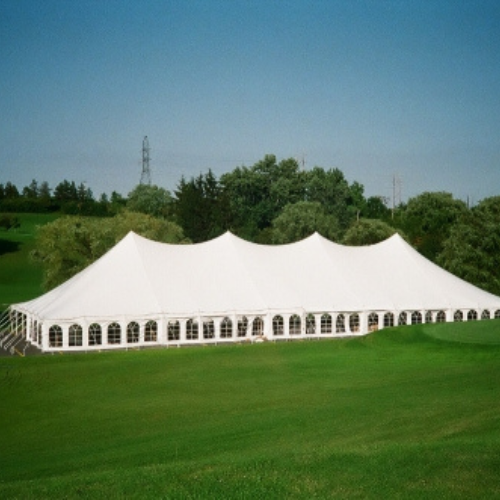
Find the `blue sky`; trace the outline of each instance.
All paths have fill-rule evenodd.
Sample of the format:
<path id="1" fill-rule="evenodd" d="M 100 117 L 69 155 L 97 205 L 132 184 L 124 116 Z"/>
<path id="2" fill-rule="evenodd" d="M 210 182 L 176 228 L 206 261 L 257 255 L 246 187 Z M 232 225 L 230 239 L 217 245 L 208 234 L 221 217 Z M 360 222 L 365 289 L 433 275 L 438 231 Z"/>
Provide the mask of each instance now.
<path id="1" fill-rule="evenodd" d="M 304 160 L 305 167 L 338 167 L 350 182 L 356 180 L 365 186 L 365 194 L 391 197 L 393 174 L 401 178 L 403 200 L 425 191 L 445 190 L 464 200 L 468 195 L 473 202 L 500 193 L 500 2 L 496 0 L 249 1 L 231 0 L 110 1 L 106 0 L 0 0 L 0 182 L 12 181 L 21 188 L 34 178 L 54 186 L 63 179 L 85 182 L 97 195 L 114 189 L 125 195 L 140 181 L 142 138 L 150 137 L 152 182 L 173 191 L 182 174 L 188 178 L 211 169 L 218 175 L 242 165 L 251 166 L 267 153 Z"/>

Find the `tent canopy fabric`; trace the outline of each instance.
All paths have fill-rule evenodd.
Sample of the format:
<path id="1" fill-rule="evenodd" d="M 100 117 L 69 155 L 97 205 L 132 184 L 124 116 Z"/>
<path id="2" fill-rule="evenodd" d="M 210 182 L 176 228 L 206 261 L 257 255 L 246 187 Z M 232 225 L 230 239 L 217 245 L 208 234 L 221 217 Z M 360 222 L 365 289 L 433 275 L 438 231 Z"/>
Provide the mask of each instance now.
<path id="1" fill-rule="evenodd" d="M 500 309 L 500 298 L 484 291 L 454 276 L 423 257 L 397 234 L 378 244 L 362 247 L 349 247 L 334 243 L 316 233 L 301 241 L 287 245 L 269 246 L 248 242 L 228 232 L 210 241 L 191 245 L 164 244 L 152 241 L 131 232 L 98 260 L 63 284 L 34 300 L 14 305 L 13 309 L 45 322 L 61 322 L 107 320 L 118 318 L 196 317 L 225 316 L 232 314 L 265 314 L 282 311 L 394 311 L 472 309 Z"/>

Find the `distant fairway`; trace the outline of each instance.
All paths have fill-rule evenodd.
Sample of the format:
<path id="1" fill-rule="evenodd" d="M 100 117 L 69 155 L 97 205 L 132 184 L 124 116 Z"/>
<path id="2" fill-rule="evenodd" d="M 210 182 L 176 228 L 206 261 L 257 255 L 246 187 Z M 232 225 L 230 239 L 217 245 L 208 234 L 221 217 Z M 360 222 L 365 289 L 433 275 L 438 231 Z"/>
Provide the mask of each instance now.
<path id="1" fill-rule="evenodd" d="M 36 227 L 56 219 L 60 214 L 16 214 L 21 222 L 21 227 L 15 230 L 6 231 L 0 228 L 0 311 L 10 304 L 31 299 L 42 293 L 42 268 L 30 260 L 30 252 L 35 248 L 34 242 Z"/>
<path id="2" fill-rule="evenodd" d="M 498 321 L 445 325 L 420 325 L 383 331 L 357 339 L 99 353 L 0 359 L 0 498 L 173 498 L 259 499 L 264 498 L 465 498 L 500 498 L 500 346 L 437 340 L 427 334 L 456 325 L 466 337 L 479 329 L 484 339 L 498 334 Z"/>
<path id="3" fill-rule="evenodd" d="M 468 323 L 453 323 L 429 325 L 425 330 L 426 334 L 431 336 L 437 339 L 456 342 L 470 343 L 490 345 L 500 345 L 500 320 L 482 321 L 475 322 L 473 327 Z"/>

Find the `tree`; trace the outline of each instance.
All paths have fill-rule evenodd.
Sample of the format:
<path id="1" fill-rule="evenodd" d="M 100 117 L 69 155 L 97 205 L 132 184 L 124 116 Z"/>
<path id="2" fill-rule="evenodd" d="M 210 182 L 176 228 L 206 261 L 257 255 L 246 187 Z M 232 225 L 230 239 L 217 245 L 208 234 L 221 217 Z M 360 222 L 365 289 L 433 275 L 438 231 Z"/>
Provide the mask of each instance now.
<path id="1" fill-rule="evenodd" d="M 127 208 L 131 211 L 139 212 L 151 215 L 157 217 L 166 217 L 171 214 L 173 199 L 169 191 L 155 185 L 139 184 L 129 193 L 127 203 Z"/>
<path id="2" fill-rule="evenodd" d="M 385 220 L 390 217 L 391 211 L 386 205 L 386 201 L 383 197 L 379 196 L 371 196 L 366 201 L 364 210 L 362 214 L 363 218 Z"/>
<path id="3" fill-rule="evenodd" d="M 219 183 L 210 169 L 207 174 L 198 176 L 187 181 L 182 177 L 180 182 L 175 191 L 175 200 L 174 204 L 176 220 L 191 240 L 195 242 L 206 241 L 222 234 L 228 227 L 228 213 L 227 200 Z"/>
<path id="4" fill-rule="evenodd" d="M 227 201 L 230 214 L 229 222 L 233 231 L 241 236 L 251 240 L 257 239 L 259 232 L 271 227 L 272 222 L 281 212 L 286 205 L 295 203 L 304 199 L 304 185 L 297 161 L 292 158 L 283 160 L 278 163 L 274 155 L 266 155 L 264 158 L 249 168 L 245 167 L 238 167 L 231 172 L 223 175 L 221 181 L 224 197 Z"/>
<path id="5" fill-rule="evenodd" d="M 355 216 L 358 209 L 351 209 L 353 201 L 359 193 L 359 189 L 352 192 L 344 175 L 339 169 L 333 169 L 325 170 L 319 167 L 316 167 L 304 173 L 305 195 L 305 200 L 313 202 L 319 202 L 323 207 L 326 213 L 334 215 L 337 219 L 341 229 L 344 230 L 349 226 Z M 356 183 L 356 187 L 361 186 Z"/>
<path id="6" fill-rule="evenodd" d="M 323 207 L 319 202 L 300 201 L 296 203 L 287 205 L 278 217 L 273 221 L 272 242 L 280 244 L 298 241 L 316 232 L 333 241 L 338 239 L 340 231 L 338 221 L 335 216 L 326 213 Z"/>
<path id="7" fill-rule="evenodd" d="M 452 273 L 467 281 L 496 295 L 500 295 L 500 196 L 485 199 L 470 211 L 464 213 L 458 222 L 450 229 L 448 238 L 444 241 L 442 250 L 437 259 L 439 264 Z"/>
<path id="8" fill-rule="evenodd" d="M 342 243 L 347 245 L 356 246 L 371 245 L 382 241 L 388 238 L 394 234 L 397 230 L 382 221 L 375 219 L 361 219 L 358 221 L 354 222 L 345 234 Z"/>
<path id="9" fill-rule="evenodd" d="M 36 238 L 36 249 L 32 254 L 33 259 L 42 264 L 44 271 L 44 289 L 50 289 L 65 281 L 100 257 L 127 234 L 131 230 L 153 240 L 172 243 L 185 243 L 189 242 L 185 237 L 181 228 L 172 222 L 155 218 L 147 214 L 135 213 L 125 211 L 112 218 L 93 218 L 77 216 L 70 216 L 62 217 L 39 228 Z"/>
<path id="10" fill-rule="evenodd" d="M 409 238 L 410 243 L 421 253 L 428 258 L 435 261 L 438 254 L 442 251 L 444 242 L 447 238 L 453 225 L 467 212 L 467 206 L 462 201 L 454 199 L 452 194 L 444 192 L 424 192 L 408 201 L 406 208 L 402 213 L 402 228 Z"/>

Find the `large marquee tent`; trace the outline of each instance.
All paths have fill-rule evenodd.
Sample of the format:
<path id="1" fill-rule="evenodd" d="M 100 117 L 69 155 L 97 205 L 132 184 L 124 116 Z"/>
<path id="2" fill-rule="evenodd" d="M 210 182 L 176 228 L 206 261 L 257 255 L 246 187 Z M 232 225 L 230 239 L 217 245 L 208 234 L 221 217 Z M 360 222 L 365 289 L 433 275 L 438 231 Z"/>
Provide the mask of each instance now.
<path id="1" fill-rule="evenodd" d="M 423 257 L 397 234 L 378 244 L 360 247 L 338 245 L 316 234 L 293 244 L 270 246 L 247 242 L 228 232 L 208 242 L 190 245 L 165 244 L 152 241 L 131 232 L 98 260 L 60 286 L 34 300 L 13 305 L 10 309 L 10 328 L 44 351 L 96 350 L 156 345 L 171 346 L 243 341 L 318 338 L 363 334 L 389 326 L 423 322 L 462 321 L 500 317 L 500 298 L 484 291 L 452 275 Z"/>

